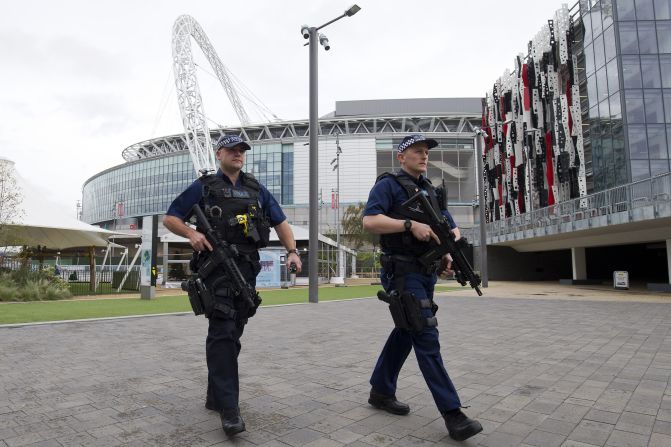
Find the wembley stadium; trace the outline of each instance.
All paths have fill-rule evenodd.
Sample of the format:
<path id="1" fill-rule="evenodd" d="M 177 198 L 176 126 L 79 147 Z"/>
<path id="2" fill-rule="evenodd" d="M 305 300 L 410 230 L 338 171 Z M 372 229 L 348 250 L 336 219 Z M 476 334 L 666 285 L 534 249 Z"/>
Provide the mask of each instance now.
<path id="1" fill-rule="evenodd" d="M 340 208 L 366 201 L 369 191 L 379 174 L 399 168 L 394 149 L 405 135 L 421 133 L 438 141 L 439 147 L 432 149 L 428 177 L 436 184 L 446 182 L 450 209 L 462 229 L 473 225 L 473 201 L 475 197 L 474 128 L 481 118 L 481 101 L 478 97 L 357 101 L 338 101 L 333 112 L 319 120 L 319 185 L 321 198 L 320 233 L 333 233 L 336 220 L 336 194 L 339 174 L 331 162 L 340 146 Z M 82 220 L 106 228 L 120 230 L 139 230 L 143 216 L 164 214 L 172 200 L 197 177 L 184 133 L 135 143 L 121 151 L 125 162 L 92 176 L 83 184 Z M 276 122 L 210 130 L 211 140 L 216 140 L 222 133 L 239 135 L 251 144 L 244 170 L 251 173 L 265 185 L 282 206 L 290 223 L 297 226 L 308 226 L 308 120 Z"/>

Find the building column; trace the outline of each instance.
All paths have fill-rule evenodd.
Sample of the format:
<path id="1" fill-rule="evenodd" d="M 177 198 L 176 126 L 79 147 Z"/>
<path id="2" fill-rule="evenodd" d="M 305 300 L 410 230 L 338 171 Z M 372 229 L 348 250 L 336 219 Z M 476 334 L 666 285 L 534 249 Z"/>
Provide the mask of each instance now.
<path id="1" fill-rule="evenodd" d="M 356 264 L 357 256 L 354 254 L 352 254 L 351 259 L 351 267 L 352 271 L 351 278 L 355 279 L 358 278 L 356 271 Z"/>
<path id="2" fill-rule="evenodd" d="M 572 265 L 572 276 L 574 281 L 579 280 L 587 280 L 586 265 L 586 251 L 585 247 L 571 247 Z"/>
<path id="3" fill-rule="evenodd" d="M 667 283 L 647 283 L 647 289 L 649 290 L 661 292 L 671 292 L 671 239 L 666 239 L 667 267 L 668 279 Z"/>
<path id="4" fill-rule="evenodd" d="M 167 241 L 163 243 L 163 272 L 161 284 L 163 286 L 165 286 L 167 281 L 168 275 L 168 256 L 169 244 Z"/>

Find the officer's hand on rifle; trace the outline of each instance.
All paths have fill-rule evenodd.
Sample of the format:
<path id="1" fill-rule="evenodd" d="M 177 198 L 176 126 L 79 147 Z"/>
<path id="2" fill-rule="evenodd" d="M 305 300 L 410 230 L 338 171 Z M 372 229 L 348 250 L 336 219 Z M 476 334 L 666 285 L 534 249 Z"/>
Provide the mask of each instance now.
<path id="1" fill-rule="evenodd" d="M 445 254 L 441 259 L 441 263 L 438 271 L 438 275 L 442 276 L 446 276 L 453 275 L 455 271 L 451 269 L 452 262 L 452 258 L 449 254 Z"/>
<path id="2" fill-rule="evenodd" d="M 190 244 L 195 251 L 203 251 L 206 249 L 213 252 L 213 248 L 208 241 L 205 235 L 197 231 L 193 230 L 193 231 L 189 233 L 189 240 Z"/>
<path id="3" fill-rule="evenodd" d="M 438 237 L 433 231 L 429 225 L 421 223 L 416 221 L 412 221 L 411 232 L 416 239 L 426 242 L 433 238 L 438 245 L 441 243 Z"/>

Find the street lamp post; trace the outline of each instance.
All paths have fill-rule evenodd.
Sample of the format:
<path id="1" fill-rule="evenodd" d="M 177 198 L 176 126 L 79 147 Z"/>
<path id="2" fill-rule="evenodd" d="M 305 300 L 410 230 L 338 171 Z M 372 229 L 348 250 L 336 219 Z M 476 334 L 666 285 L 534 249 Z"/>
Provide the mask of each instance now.
<path id="1" fill-rule="evenodd" d="M 336 157 L 331 161 L 331 165 L 334 165 L 333 170 L 336 170 L 337 176 L 337 184 L 334 196 L 336 215 L 336 232 L 337 254 L 337 276 L 331 282 L 337 285 L 344 285 L 344 269 L 343 254 L 340 245 L 340 213 L 339 209 L 340 203 L 339 189 L 340 185 L 340 180 L 339 170 L 340 163 L 339 158 L 342 150 L 339 144 L 339 133 L 336 133 Z"/>
<path id="2" fill-rule="evenodd" d="M 483 147 L 482 142 L 484 141 L 485 133 L 482 129 L 478 128 L 475 131 L 475 140 L 476 162 L 478 173 L 476 180 L 478 187 L 479 209 L 480 222 L 479 226 L 480 234 L 480 271 L 483 288 L 488 288 L 487 244 L 484 191 L 485 185 L 483 161 Z"/>
<path id="3" fill-rule="evenodd" d="M 317 34 L 319 30 L 344 17 L 348 17 L 357 13 L 361 8 L 355 4 L 341 15 L 318 27 L 302 26 L 301 33 L 305 39 L 309 39 L 309 135 L 309 217 L 310 221 L 309 228 L 309 250 L 308 259 L 309 281 L 309 302 L 318 303 L 318 254 L 319 247 L 318 234 L 319 230 L 318 197 L 318 80 L 318 63 L 317 43 L 321 44 L 327 51 L 331 48 L 328 39 L 322 34 Z"/>

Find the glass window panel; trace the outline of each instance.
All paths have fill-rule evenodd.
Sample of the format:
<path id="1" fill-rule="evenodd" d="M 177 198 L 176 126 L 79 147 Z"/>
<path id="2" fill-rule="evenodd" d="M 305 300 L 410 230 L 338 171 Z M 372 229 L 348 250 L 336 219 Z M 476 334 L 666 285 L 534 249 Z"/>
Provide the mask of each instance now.
<path id="1" fill-rule="evenodd" d="M 632 181 L 640 180 L 649 178 L 650 176 L 649 168 L 649 164 L 648 160 L 631 160 L 632 177 Z"/>
<path id="2" fill-rule="evenodd" d="M 614 33 L 614 26 L 610 26 L 603 34 L 604 38 L 605 52 L 605 60 L 609 61 L 616 56 L 616 45 Z"/>
<path id="3" fill-rule="evenodd" d="M 648 143 L 649 155 L 651 159 L 663 159 L 667 158 L 667 154 L 666 133 L 664 124 L 659 125 L 653 124 L 647 126 L 648 134 Z"/>
<path id="4" fill-rule="evenodd" d="M 589 44 L 584 49 L 586 76 L 589 76 L 593 74 L 595 70 L 594 59 L 594 52 L 593 45 Z"/>
<path id="5" fill-rule="evenodd" d="M 613 22 L 613 9 L 612 0 L 601 0 L 602 20 L 604 29 L 608 28 Z"/>
<path id="6" fill-rule="evenodd" d="M 634 2 L 631 0 L 617 0 L 616 5 L 617 3 L 617 10 L 618 20 L 636 20 Z"/>
<path id="7" fill-rule="evenodd" d="M 636 3 L 636 16 L 637 20 L 654 20 L 653 5 L 653 0 L 636 0 L 635 5 Z"/>
<path id="8" fill-rule="evenodd" d="M 592 28 L 594 37 L 600 35 L 603 30 L 603 26 L 601 18 L 601 8 L 595 8 L 593 7 L 590 12 L 591 16 Z"/>
<path id="9" fill-rule="evenodd" d="M 606 61 L 605 57 L 605 53 L 603 41 L 603 36 L 600 36 L 595 39 L 594 44 L 594 53 L 596 68 L 599 69 L 604 65 Z"/>
<path id="10" fill-rule="evenodd" d="M 664 21 L 656 23 L 657 32 L 659 47 L 659 53 L 671 53 L 671 21 Z"/>
<path id="11" fill-rule="evenodd" d="M 625 88 L 641 88 L 642 86 L 639 56 L 623 56 L 622 59 L 623 81 Z"/>
<path id="12" fill-rule="evenodd" d="M 619 76 L 617 63 L 617 59 L 615 59 L 610 62 L 607 65 L 608 89 L 608 93 L 611 95 L 619 90 Z"/>
<path id="13" fill-rule="evenodd" d="M 669 159 L 663 160 L 650 160 L 651 175 L 653 176 L 669 172 Z"/>
<path id="14" fill-rule="evenodd" d="M 592 36 L 591 25 L 591 15 L 588 13 L 582 16 L 583 23 L 585 32 L 584 35 L 584 42 L 587 43 L 591 42 L 593 35 Z"/>
<path id="15" fill-rule="evenodd" d="M 655 22 L 638 22 L 638 26 L 639 48 L 641 54 L 653 54 L 658 52 L 657 45 L 657 41 L 655 27 Z"/>
<path id="16" fill-rule="evenodd" d="M 665 118 L 665 122 L 667 123 L 671 123 L 671 90 L 664 90 L 663 96 L 664 100 Z"/>
<path id="17" fill-rule="evenodd" d="M 609 101 L 610 107 L 610 114 L 612 119 L 617 120 L 622 120 L 621 107 L 621 98 L 619 92 L 610 97 Z"/>
<path id="18" fill-rule="evenodd" d="M 661 82 L 658 56 L 654 55 L 641 55 L 641 65 L 642 83 L 644 88 L 661 88 Z"/>
<path id="19" fill-rule="evenodd" d="M 660 63 L 661 75 L 662 87 L 671 88 L 671 55 L 660 55 L 659 58 Z"/>
<path id="20" fill-rule="evenodd" d="M 619 26 L 620 42 L 621 50 L 622 54 L 638 54 L 638 37 L 636 31 L 636 22 L 620 22 Z"/>
<path id="21" fill-rule="evenodd" d="M 587 81 L 587 89 L 588 97 L 590 101 L 590 104 L 595 104 L 598 102 L 597 99 L 596 76 L 594 75 L 590 77 L 589 77 Z"/>
<path id="22" fill-rule="evenodd" d="M 655 16 L 657 20 L 667 19 L 671 19 L 671 0 L 654 0 Z"/>
<path id="23" fill-rule="evenodd" d="M 664 123 L 664 115 L 663 102 L 660 90 L 645 90 L 645 98 L 646 120 L 647 123 Z"/>
<path id="24" fill-rule="evenodd" d="M 597 71 L 597 88 L 598 102 L 608 98 L 608 86 L 606 68 L 602 68 Z"/>
<path id="25" fill-rule="evenodd" d="M 645 117 L 643 101 L 643 94 L 642 90 L 625 90 L 625 104 L 627 120 L 628 123 L 645 123 Z"/>
<path id="26" fill-rule="evenodd" d="M 605 100 L 599 103 L 599 116 L 602 120 L 606 121 L 610 118 L 609 101 L 608 99 Z M 605 127 L 602 130 L 607 131 Z"/>
<path id="27" fill-rule="evenodd" d="M 647 139 L 646 134 L 646 125 L 628 125 L 629 150 L 631 159 L 645 159 L 649 158 L 648 155 Z"/>

